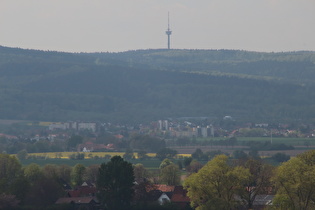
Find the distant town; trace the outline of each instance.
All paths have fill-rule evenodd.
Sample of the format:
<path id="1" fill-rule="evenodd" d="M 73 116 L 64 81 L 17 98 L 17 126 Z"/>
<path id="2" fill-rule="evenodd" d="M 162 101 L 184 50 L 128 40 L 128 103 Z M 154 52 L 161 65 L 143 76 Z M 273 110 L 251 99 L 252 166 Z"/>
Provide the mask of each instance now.
<path id="1" fill-rule="evenodd" d="M 230 116 L 226 116 L 218 123 L 210 123 L 204 118 L 191 118 L 169 119 L 154 121 L 147 124 L 127 125 L 108 123 L 75 121 L 63 122 L 37 122 L 27 123 L 23 129 L 29 129 L 31 132 L 25 132 L 15 135 L 12 133 L 0 133 L 0 137 L 8 139 L 20 141 L 24 139 L 34 141 L 46 140 L 50 141 L 61 140 L 68 140 L 73 134 L 85 136 L 88 139 L 94 140 L 102 136 L 107 135 L 112 136 L 117 139 L 124 139 L 128 138 L 132 135 L 147 135 L 166 140 L 177 139 L 178 145 L 192 145 L 193 140 L 199 139 L 212 140 L 249 137 L 258 137 L 262 140 L 270 141 L 275 138 L 295 138 L 312 139 L 315 135 L 315 130 L 314 126 L 301 124 L 297 125 L 284 124 L 250 123 L 239 124 Z M 90 151 L 102 149 L 119 149 L 114 141 L 102 146 L 88 145 L 84 145 L 77 148 L 78 151 Z M 311 145 L 312 141 L 308 141 L 305 145 Z M 179 144 L 180 140 L 184 144 Z"/>

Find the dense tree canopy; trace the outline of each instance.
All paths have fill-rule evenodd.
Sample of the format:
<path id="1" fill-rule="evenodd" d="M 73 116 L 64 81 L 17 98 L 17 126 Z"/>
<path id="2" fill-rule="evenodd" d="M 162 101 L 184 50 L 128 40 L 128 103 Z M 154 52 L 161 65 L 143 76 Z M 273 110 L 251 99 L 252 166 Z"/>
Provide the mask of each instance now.
<path id="1" fill-rule="evenodd" d="M 243 167 L 247 169 L 248 169 L 250 173 L 249 179 L 247 179 L 244 183 L 244 188 L 245 186 L 247 190 L 241 191 L 240 196 L 245 201 L 245 205 L 248 209 L 252 209 L 253 207 L 254 202 L 257 195 L 267 195 L 273 192 L 272 187 L 273 185 L 271 179 L 273 176 L 274 167 L 263 162 L 261 159 L 257 159 L 249 158 L 249 159 L 239 165 L 245 166 Z M 241 162 L 244 160 L 240 160 Z"/>
<path id="2" fill-rule="evenodd" d="M 80 164 L 76 164 L 73 168 L 71 173 L 72 179 L 72 181 L 75 186 L 79 186 L 83 183 L 85 175 L 86 175 L 86 167 L 84 165 Z"/>
<path id="3" fill-rule="evenodd" d="M 315 208 L 315 190 L 315 150 L 311 150 L 313 151 L 306 152 L 297 157 L 295 157 L 284 163 L 278 167 L 275 175 L 274 180 L 276 184 L 277 190 L 276 196 L 274 200 L 274 205 L 279 206 L 280 209 L 293 209 L 310 210 Z"/>
<path id="4" fill-rule="evenodd" d="M 177 156 L 177 151 L 169 148 L 163 148 L 159 150 L 158 150 L 156 154 L 156 158 L 160 159 L 161 160 L 165 159 L 166 158 L 174 158 L 175 156 L 176 154 Z"/>
<path id="5" fill-rule="evenodd" d="M 180 184 L 180 171 L 178 165 L 172 163 L 168 165 L 167 165 L 160 170 L 160 175 L 162 183 L 164 183 L 171 186 L 176 186 Z"/>
<path id="6" fill-rule="evenodd" d="M 109 162 L 101 164 L 99 171 L 99 175 L 97 181 L 97 187 L 99 191 L 98 197 L 103 206 L 107 209 L 112 210 L 124 210 L 130 208 L 130 202 L 132 198 L 134 190 L 133 191 L 134 181 L 134 174 L 132 164 L 126 161 L 119 156 L 113 156 Z"/>
<path id="7" fill-rule="evenodd" d="M 22 172 L 22 168 L 20 163 L 19 162 L 16 157 L 6 154 L 0 154 L 0 193 L 9 193 L 11 189 L 10 189 L 13 184 L 17 181 Z"/>
<path id="8" fill-rule="evenodd" d="M 224 155 L 219 155 L 210 161 L 202 168 L 198 172 L 191 175 L 185 180 L 184 185 L 188 192 L 188 196 L 190 197 L 192 207 L 196 207 L 197 210 L 222 209 L 231 209 L 236 207 L 240 205 L 240 201 L 236 199 L 235 195 L 238 195 L 245 190 L 244 184 L 249 181 L 251 175 L 250 174 L 249 170 L 239 166 L 237 167 L 233 167 L 228 164 L 228 157 Z"/>

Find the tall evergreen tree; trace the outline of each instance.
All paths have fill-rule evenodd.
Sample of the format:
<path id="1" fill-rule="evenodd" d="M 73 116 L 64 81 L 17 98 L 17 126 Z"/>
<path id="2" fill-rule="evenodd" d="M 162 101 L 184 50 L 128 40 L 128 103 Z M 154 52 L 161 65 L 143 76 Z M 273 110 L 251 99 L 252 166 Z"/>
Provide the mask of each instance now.
<path id="1" fill-rule="evenodd" d="M 126 161 L 119 156 L 115 156 L 107 163 L 101 164 L 99 171 L 99 175 L 97 181 L 97 187 L 99 191 L 98 198 L 101 203 L 105 209 L 112 210 L 122 210 L 129 209 L 131 200 L 134 193 L 133 184 L 134 186 L 134 174 L 132 164 Z"/>

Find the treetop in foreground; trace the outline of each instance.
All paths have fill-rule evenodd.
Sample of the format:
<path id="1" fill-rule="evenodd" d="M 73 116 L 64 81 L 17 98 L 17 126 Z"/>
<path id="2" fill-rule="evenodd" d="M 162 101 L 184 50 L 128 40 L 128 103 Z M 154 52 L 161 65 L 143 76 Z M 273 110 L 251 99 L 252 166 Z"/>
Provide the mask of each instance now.
<path id="1" fill-rule="evenodd" d="M 109 162 L 101 164 L 97 181 L 97 187 L 99 191 L 98 198 L 101 203 L 105 209 L 114 210 L 124 210 L 130 208 L 130 202 L 132 198 L 134 192 L 133 188 L 134 184 L 134 174 L 132 164 L 126 161 L 119 156 L 113 156 Z"/>
<path id="2" fill-rule="evenodd" d="M 198 172 L 193 174 L 186 179 L 184 183 L 184 188 L 186 188 L 189 196 L 191 200 L 191 206 L 194 207 L 198 210 L 221 209 L 232 209 L 238 206 L 240 201 L 235 198 L 235 195 L 239 194 L 239 192 L 245 190 L 244 184 L 249 180 L 251 175 L 248 169 L 239 166 L 233 167 L 228 164 L 228 157 L 225 155 L 219 155 L 210 161 L 202 168 Z"/>
<path id="3" fill-rule="evenodd" d="M 315 203 L 314 205 L 315 197 L 315 178 L 315 150 L 311 150 L 291 159 L 283 164 L 277 168 L 276 173 L 274 180 L 276 185 L 277 191 L 274 201 L 274 205 L 279 207 L 279 209 L 299 209 L 308 210 L 315 209 Z"/>

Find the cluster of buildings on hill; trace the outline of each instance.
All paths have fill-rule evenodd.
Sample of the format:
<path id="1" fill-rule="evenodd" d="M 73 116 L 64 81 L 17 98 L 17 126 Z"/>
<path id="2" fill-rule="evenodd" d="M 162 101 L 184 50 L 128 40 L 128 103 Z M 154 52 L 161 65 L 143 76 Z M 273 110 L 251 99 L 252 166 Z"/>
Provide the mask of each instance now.
<path id="1" fill-rule="evenodd" d="M 93 122 L 63 122 L 61 123 L 53 123 L 49 125 L 49 130 L 54 130 L 58 129 L 63 130 L 74 130 L 78 131 L 87 130 L 94 132 L 98 131 L 97 130 L 97 123 Z"/>
<path id="2" fill-rule="evenodd" d="M 205 137 L 203 138 L 209 137 L 213 137 L 214 135 L 214 128 L 212 125 L 202 126 L 196 126 L 191 123 L 187 121 L 183 122 L 182 124 L 171 122 L 167 120 L 160 120 L 156 123 L 158 123 L 158 129 L 165 132 L 169 132 L 170 136 L 175 137 Z"/>
<path id="3" fill-rule="evenodd" d="M 124 135 L 127 133 L 138 132 L 142 134 L 152 134 L 163 135 L 176 138 L 183 137 L 194 138 L 192 137 L 204 138 L 218 136 L 235 136 L 242 135 L 242 132 L 248 130 L 261 129 L 259 134 L 253 136 L 270 136 L 270 135 L 282 137 L 314 137 L 315 133 L 315 129 L 310 128 L 302 134 L 297 128 L 293 129 L 289 129 L 288 126 L 281 125 L 277 126 L 271 126 L 267 123 L 251 124 L 252 123 L 230 127 L 230 130 L 226 130 L 220 127 L 205 123 L 201 120 L 200 123 L 192 123 L 186 120 L 160 120 L 149 123 L 151 124 L 141 124 L 137 126 L 128 126 L 117 124 L 90 122 L 65 122 L 51 123 L 48 127 L 50 131 L 62 130 L 64 131 L 71 130 L 79 132 L 84 131 L 88 131 L 93 133 L 97 133 L 101 131 L 106 131 L 112 133 L 113 135 L 118 134 Z"/>
<path id="4" fill-rule="evenodd" d="M 167 132 L 170 136 L 175 137 L 214 137 L 214 128 L 212 125 L 202 126 L 197 126 L 193 125 L 187 121 L 183 123 L 177 123 L 167 120 L 159 120 L 151 124 L 148 129 L 161 131 L 161 132 L 165 133 Z M 102 124 L 94 122 L 59 122 L 57 123 L 53 123 L 48 126 L 50 131 L 57 130 L 71 130 L 80 131 L 87 130 L 95 133 L 100 130 L 100 127 L 104 127 L 105 124 Z M 141 127 L 146 127 L 145 125 Z"/>

